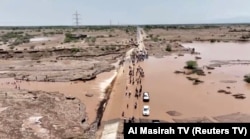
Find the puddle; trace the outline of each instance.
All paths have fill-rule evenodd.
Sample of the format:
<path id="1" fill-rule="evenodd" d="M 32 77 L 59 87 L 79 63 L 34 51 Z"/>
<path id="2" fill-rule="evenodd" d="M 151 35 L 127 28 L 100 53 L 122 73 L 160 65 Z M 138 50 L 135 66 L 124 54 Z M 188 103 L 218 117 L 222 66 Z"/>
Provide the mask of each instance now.
<path id="1" fill-rule="evenodd" d="M 0 71 L 0 75 L 2 73 L 7 73 L 11 71 Z"/>
<path id="2" fill-rule="evenodd" d="M 37 42 L 46 41 L 53 40 L 53 38 L 43 37 L 38 37 L 36 38 L 32 38 L 31 37 L 30 42 Z"/>

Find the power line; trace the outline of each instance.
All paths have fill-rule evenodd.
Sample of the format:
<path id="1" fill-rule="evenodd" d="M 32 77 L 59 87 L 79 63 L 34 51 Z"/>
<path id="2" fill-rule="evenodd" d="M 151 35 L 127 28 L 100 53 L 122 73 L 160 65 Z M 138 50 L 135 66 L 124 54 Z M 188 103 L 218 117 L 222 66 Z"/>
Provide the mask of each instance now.
<path id="1" fill-rule="evenodd" d="M 79 18 L 80 14 L 78 14 L 77 10 L 75 14 L 73 14 L 74 18 L 73 18 L 75 21 L 76 26 L 78 29 L 80 22 L 79 21 L 80 19 Z"/>

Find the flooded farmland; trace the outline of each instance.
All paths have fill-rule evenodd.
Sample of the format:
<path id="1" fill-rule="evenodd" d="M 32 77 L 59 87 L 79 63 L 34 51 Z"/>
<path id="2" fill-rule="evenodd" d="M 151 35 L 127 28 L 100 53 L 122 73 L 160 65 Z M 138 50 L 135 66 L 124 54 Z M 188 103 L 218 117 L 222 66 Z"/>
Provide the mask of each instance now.
<path id="1" fill-rule="evenodd" d="M 250 69 L 250 65 L 246 63 L 250 58 L 248 54 L 250 48 L 250 44 L 224 43 L 192 43 L 183 45 L 188 48 L 195 48 L 196 51 L 200 53 L 199 57 L 202 58 L 196 61 L 200 67 L 213 64 L 214 60 L 220 63 L 224 63 L 212 70 L 204 69 L 206 76 L 174 74 L 175 70 L 182 70 L 188 60 L 195 60 L 196 55 L 187 54 L 179 57 L 178 55 L 167 56 L 163 58 L 156 58 L 152 57 L 140 64 L 143 68 L 146 76 L 143 83 L 144 91 L 149 91 L 151 98 L 149 104 L 151 107 L 151 112 L 150 119 L 162 119 L 170 121 L 174 118 L 181 118 L 204 117 L 206 116 L 211 117 L 239 112 L 246 113 L 250 113 L 248 106 L 250 105 L 249 96 L 250 86 L 243 81 L 243 76 L 249 73 Z M 186 78 L 188 77 L 197 78 L 205 83 L 197 85 L 193 85 L 193 83 Z M 169 111 L 175 111 L 179 113 L 179 116 L 172 116 L 166 113 Z M 230 63 L 230 61 L 244 60 L 245 64 Z M 245 99 L 236 99 L 234 95 L 242 94 Z M 218 90 L 224 90 L 229 93 L 219 93 Z"/>

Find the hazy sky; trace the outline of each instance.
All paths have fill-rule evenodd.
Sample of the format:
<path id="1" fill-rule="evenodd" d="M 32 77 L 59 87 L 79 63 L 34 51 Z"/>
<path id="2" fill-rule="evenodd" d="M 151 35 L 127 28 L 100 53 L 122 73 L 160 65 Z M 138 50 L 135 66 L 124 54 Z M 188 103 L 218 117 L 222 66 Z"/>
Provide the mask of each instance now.
<path id="1" fill-rule="evenodd" d="M 240 22 L 250 22 L 250 0 L 0 0 L 0 26 L 11 25 L 9 26 L 21 25 L 74 25 L 73 17 L 73 13 L 77 10 L 80 15 L 80 25 L 105 25 L 109 24 L 111 19 L 112 24 L 176 24 L 203 23 Z"/>

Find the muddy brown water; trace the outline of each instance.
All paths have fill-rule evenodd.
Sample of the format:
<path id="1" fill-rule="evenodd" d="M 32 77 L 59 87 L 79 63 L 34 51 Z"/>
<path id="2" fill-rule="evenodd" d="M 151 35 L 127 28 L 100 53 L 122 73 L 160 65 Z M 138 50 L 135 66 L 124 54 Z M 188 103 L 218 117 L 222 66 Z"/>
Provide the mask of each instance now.
<path id="1" fill-rule="evenodd" d="M 176 55 L 168 56 L 160 59 L 152 57 L 140 64 L 143 68 L 145 72 L 145 78 L 142 83 L 143 85 L 143 91 L 148 91 L 150 94 L 150 101 L 147 105 L 151 107 L 150 119 L 163 119 L 169 121 L 173 118 L 184 118 L 225 115 L 237 112 L 250 113 L 249 104 L 250 106 L 250 85 L 243 81 L 243 76 L 250 72 L 250 65 L 225 65 L 211 70 L 205 70 L 206 76 L 188 75 L 191 77 L 196 77 L 205 82 L 198 85 L 193 85 L 193 83 L 187 79 L 187 75 L 180 74 L 174 74 L 174 71 L 183 69 L 187 60 L 195 60 L 195 55 L 186 54 L 186 55 L 179 57 Z M 222 43 L 217 43 L 213 44 L 207 43 L 192 43 L 190 44 L 182 44 L 186 47 L 194 48 L 199 52 L 202 59 L 197 61 L 199 65 L 205 65 L 209 64 L 211 60 L 250 60 L 249 51 L 250 53 L 250 44 Z M 171 116 L 166 113 L 168 111 L 176 111 L 182 114 L 181 116 Z M 232 95 L 239 93 L 242 94 L 247 98 L 243 99 L 235 99 Z M 221 89 L 232 92 L 230 94 L 224 94 L 216 92 Z M 223 81 L 235 81 L 232 83 L 223 83 Z M 226 88 L 230 86 L 230 90 Z M 210 71 L 212 74 L 207 74 Z M 141 104 L 146 106 L 146 103 Z"/>
<path id="2" fill-rule="evenodd" d="M 195 50 L 201 53 L 202 57 L 203 58 L 209 60 L 250 60 L 249 51 L 250 53 L 250 43 L 229 43 L 208 43 L 196 42 L 194 43 L 187 43 L 183 44 L 184 47 L 189 48 L 195 48 Z"/>
<path id="3" fill-rule="evenodd" d="M 59 92 L 64 94 L 67 96 L 75 97 L 81 100 L 86 106 L 86 110 L 88 118 L 90 123 L 94 122 L 96 117 L 98 107 L 100 102 L 103 98 L 105 96 L 104 93 L 105 89 L 109 84 L 115 76 L 116 72 L 114 69 L 113 71 L 107 72 L 102 73 L 98 75 L 96 79 L 86 82 L 36 82 L 32 82 L 22 81 L 17 83 L 17 87 L 20 87 L 20 89 L 33 90 L 40 90 L 48 92 Z M 12 78 L 2 78 L 4 79 L 0 79 L 0 89 L 11 88 L 15 88 L 15 85 L 11 84 L 8 84 L 8 82 L 13 83 L 15 80 Z M 88 97 L 84 95 L 88 93 L 93 94 L 93 97 Z"/>

